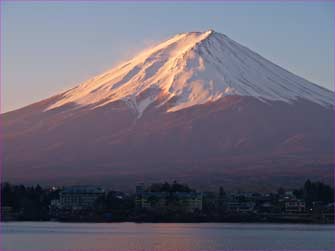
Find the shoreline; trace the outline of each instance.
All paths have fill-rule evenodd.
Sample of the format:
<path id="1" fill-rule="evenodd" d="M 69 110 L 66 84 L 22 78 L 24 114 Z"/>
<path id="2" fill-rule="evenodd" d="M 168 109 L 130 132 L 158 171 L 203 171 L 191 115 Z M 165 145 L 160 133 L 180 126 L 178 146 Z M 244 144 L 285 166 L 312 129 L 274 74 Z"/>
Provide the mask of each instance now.
<path id="1" fill-rule="evenodd" d="M 316 225 L 334 225 L 334 222 L 329 222 L 307 221 L 136 221 L 124 220 L 116 221 L 118 220 L 112 221 L 108 221 L 86 220 L 32 220 L 14 220 L 12 221 L 1 221 L 0 224 L 9 223 L 29 223 L 27 222 L 40 223 L 52 222 L 59 223 L 89 223 L 93 224 L 120 223 L 124 223 L 147 224 L 145 223 L 156 224 L 166 223 L 177 224 L 199 224 L 203 223 L 204 224 L 208 223 L 239 224 L 278 224 L 282 225 L 291 224 Z"/>

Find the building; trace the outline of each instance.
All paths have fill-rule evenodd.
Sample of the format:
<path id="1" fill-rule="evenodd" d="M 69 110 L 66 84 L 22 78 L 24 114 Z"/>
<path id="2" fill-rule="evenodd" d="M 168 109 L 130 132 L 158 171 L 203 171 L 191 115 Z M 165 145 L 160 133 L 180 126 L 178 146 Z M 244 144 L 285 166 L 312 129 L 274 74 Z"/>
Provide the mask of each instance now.
<path id="1" fill-rule="evenodd" d="M 306 206 L 304 201 L 295 199 L 292 199 L 285 202 L 285 212 L 288 213 L 302 213 L 306 211 Z"/>
<path id="2" fill-rule="evenodd" d="M 136 205 L 138 208 L 149 209 L 174 209 L 183 211 L 188 212 L 201 211 L 203 206 L 203 198 L 202 193 L 192 192 L 178 192 L 171 194 L 164 192 L 145 192 L 140 195 L 137 195 L 136 200 Z"/>
<path id="3" fill-rule="evenodd" d="M 140 193 L 137 193 L 136 198 L 136 204 L 137 208 L 148 209 L 161 209 L 166 208 L 168 203 L 167 202 L 168 193 L 162 192 L 144 192 Z"/>
<path id="4" fill-rule="evenodd" d="M 140 195 L 141 194 L 145 191 L 145 187 L 144 183 L 141 183 L 137 185 L 136 188 L 136 194 Z"/>
<path id="5" fill-rule="evenodd" d="M 172 209 L 176 210 L 180 210 L 186 212 L 202 211 L 203 205 L 203 197 L 202 193 L 196 192 L 176 192 L 172 193 L 168 192 L 151 192 L 145 191 L 143 184 L 136 187 L 136 196 L 135 203 L 137 208 L 152 210 Z"/>
<path id="6" fill-rule="evenodd" d="M 265 203 L 261 203 L 258 207 L 258 212 L 261 213 L 275 213 L 280 211 L 280 208 L 277 209 L 273 203 L 269 202 L 263 202 Z"/>
<path id="7" fill-rule="evenodd" d="M 203 203 L 203 197 L 202 193 L 196 192 L 178 192 L 175 194 L 177 199 L 178 199 L 181 206 L 186 212 L 202 211 Z"/>
<path id="8" fill-rule="evenodd" d="M 93 207 L 97 199 L 104 196 L 106 192 L 102 189 L 98 187 L 92 186 L 74 186 L 66 188 L 60 192 L 60 196 L 59 201 L 53 201 L 52 204 L 62 209 L 89 209 Z"/>
<path id="9" fill-rule="evenodd" d="M 255 203 L 253 202 L 228 202 L 227 204 L 227 208 L 228 212 L 237 213 L 251 213 L 255 211 Z"/>

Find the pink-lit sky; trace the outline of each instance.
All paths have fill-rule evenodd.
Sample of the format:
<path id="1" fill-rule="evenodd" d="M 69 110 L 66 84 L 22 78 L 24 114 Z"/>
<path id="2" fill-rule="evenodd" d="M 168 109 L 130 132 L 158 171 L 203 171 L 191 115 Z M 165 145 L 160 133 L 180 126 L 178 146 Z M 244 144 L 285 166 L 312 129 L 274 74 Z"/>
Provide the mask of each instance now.
<path id="1" fill-rule="evenodd" d="M 11 2 L 2 2 L 1 38 L 2 42 L 1 54 L 2 66 L 1 82 L 2 86 L 2 112 L 12 110 L 45 98 L 74 86 L 92 76 L 110 68 L 140 51 L 140 50 L 180 32 L 193 31 L 203 31 L 210 28 L 227 35 L 283 67 L 324 87 L 333 90 L 334 48 L 334 2 L 273 2 L 197 3 L 161 3 L 144 2 L 140 3 L 130 2 L 125 3 L 107 2 Z"/>

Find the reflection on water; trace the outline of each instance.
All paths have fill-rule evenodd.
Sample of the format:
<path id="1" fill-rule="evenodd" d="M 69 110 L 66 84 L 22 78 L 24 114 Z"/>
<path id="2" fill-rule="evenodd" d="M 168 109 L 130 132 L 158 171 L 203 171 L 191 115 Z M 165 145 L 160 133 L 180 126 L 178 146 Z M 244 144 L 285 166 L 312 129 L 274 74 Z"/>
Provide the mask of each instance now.
<path id="1" fill-rule="evenodd" d="M 84 223 L 28 222 L 20 223 L 2 223 L 2 249 L 7 250 L 119 250 L 223 250 L 270 249 L 323 250 L 334 250 L 334 225 L 270 224 L 239 224 L 217 223 L 191 223 L 187 224 L 181 223 L 144 223 L 140 224 L 132 223 Z"/>

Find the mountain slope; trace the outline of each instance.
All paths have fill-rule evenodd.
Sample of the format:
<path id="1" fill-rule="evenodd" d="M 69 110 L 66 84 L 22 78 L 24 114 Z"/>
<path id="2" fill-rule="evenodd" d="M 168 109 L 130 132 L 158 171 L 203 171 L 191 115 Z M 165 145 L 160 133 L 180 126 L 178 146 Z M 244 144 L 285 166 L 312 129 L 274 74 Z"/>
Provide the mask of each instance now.
<path id="1" fill-rule="evenodd" d="M 232 187 L 247 186 L 268 187 L 285 183 L 294 185 L 306 178 L 316 177 L 327 180 L 331 180 L 334 147 L 333 142 L 333 93 L 305 80 L 283 69 L 223 35 L 210 30 L 202 33 L 196 32 L 179 34 L 112 70 L 93 78 L 70 90 L 29 106 L 1 115 L 4 133 L 4 174 L 6 179 L 16 181 L 65 184 L 74 183 L 100 183 L 119 186 L 131 186 L 133 182 L 166 179 L 184 180 L 199 186 L 207 187 L 222 184 Z"/>

